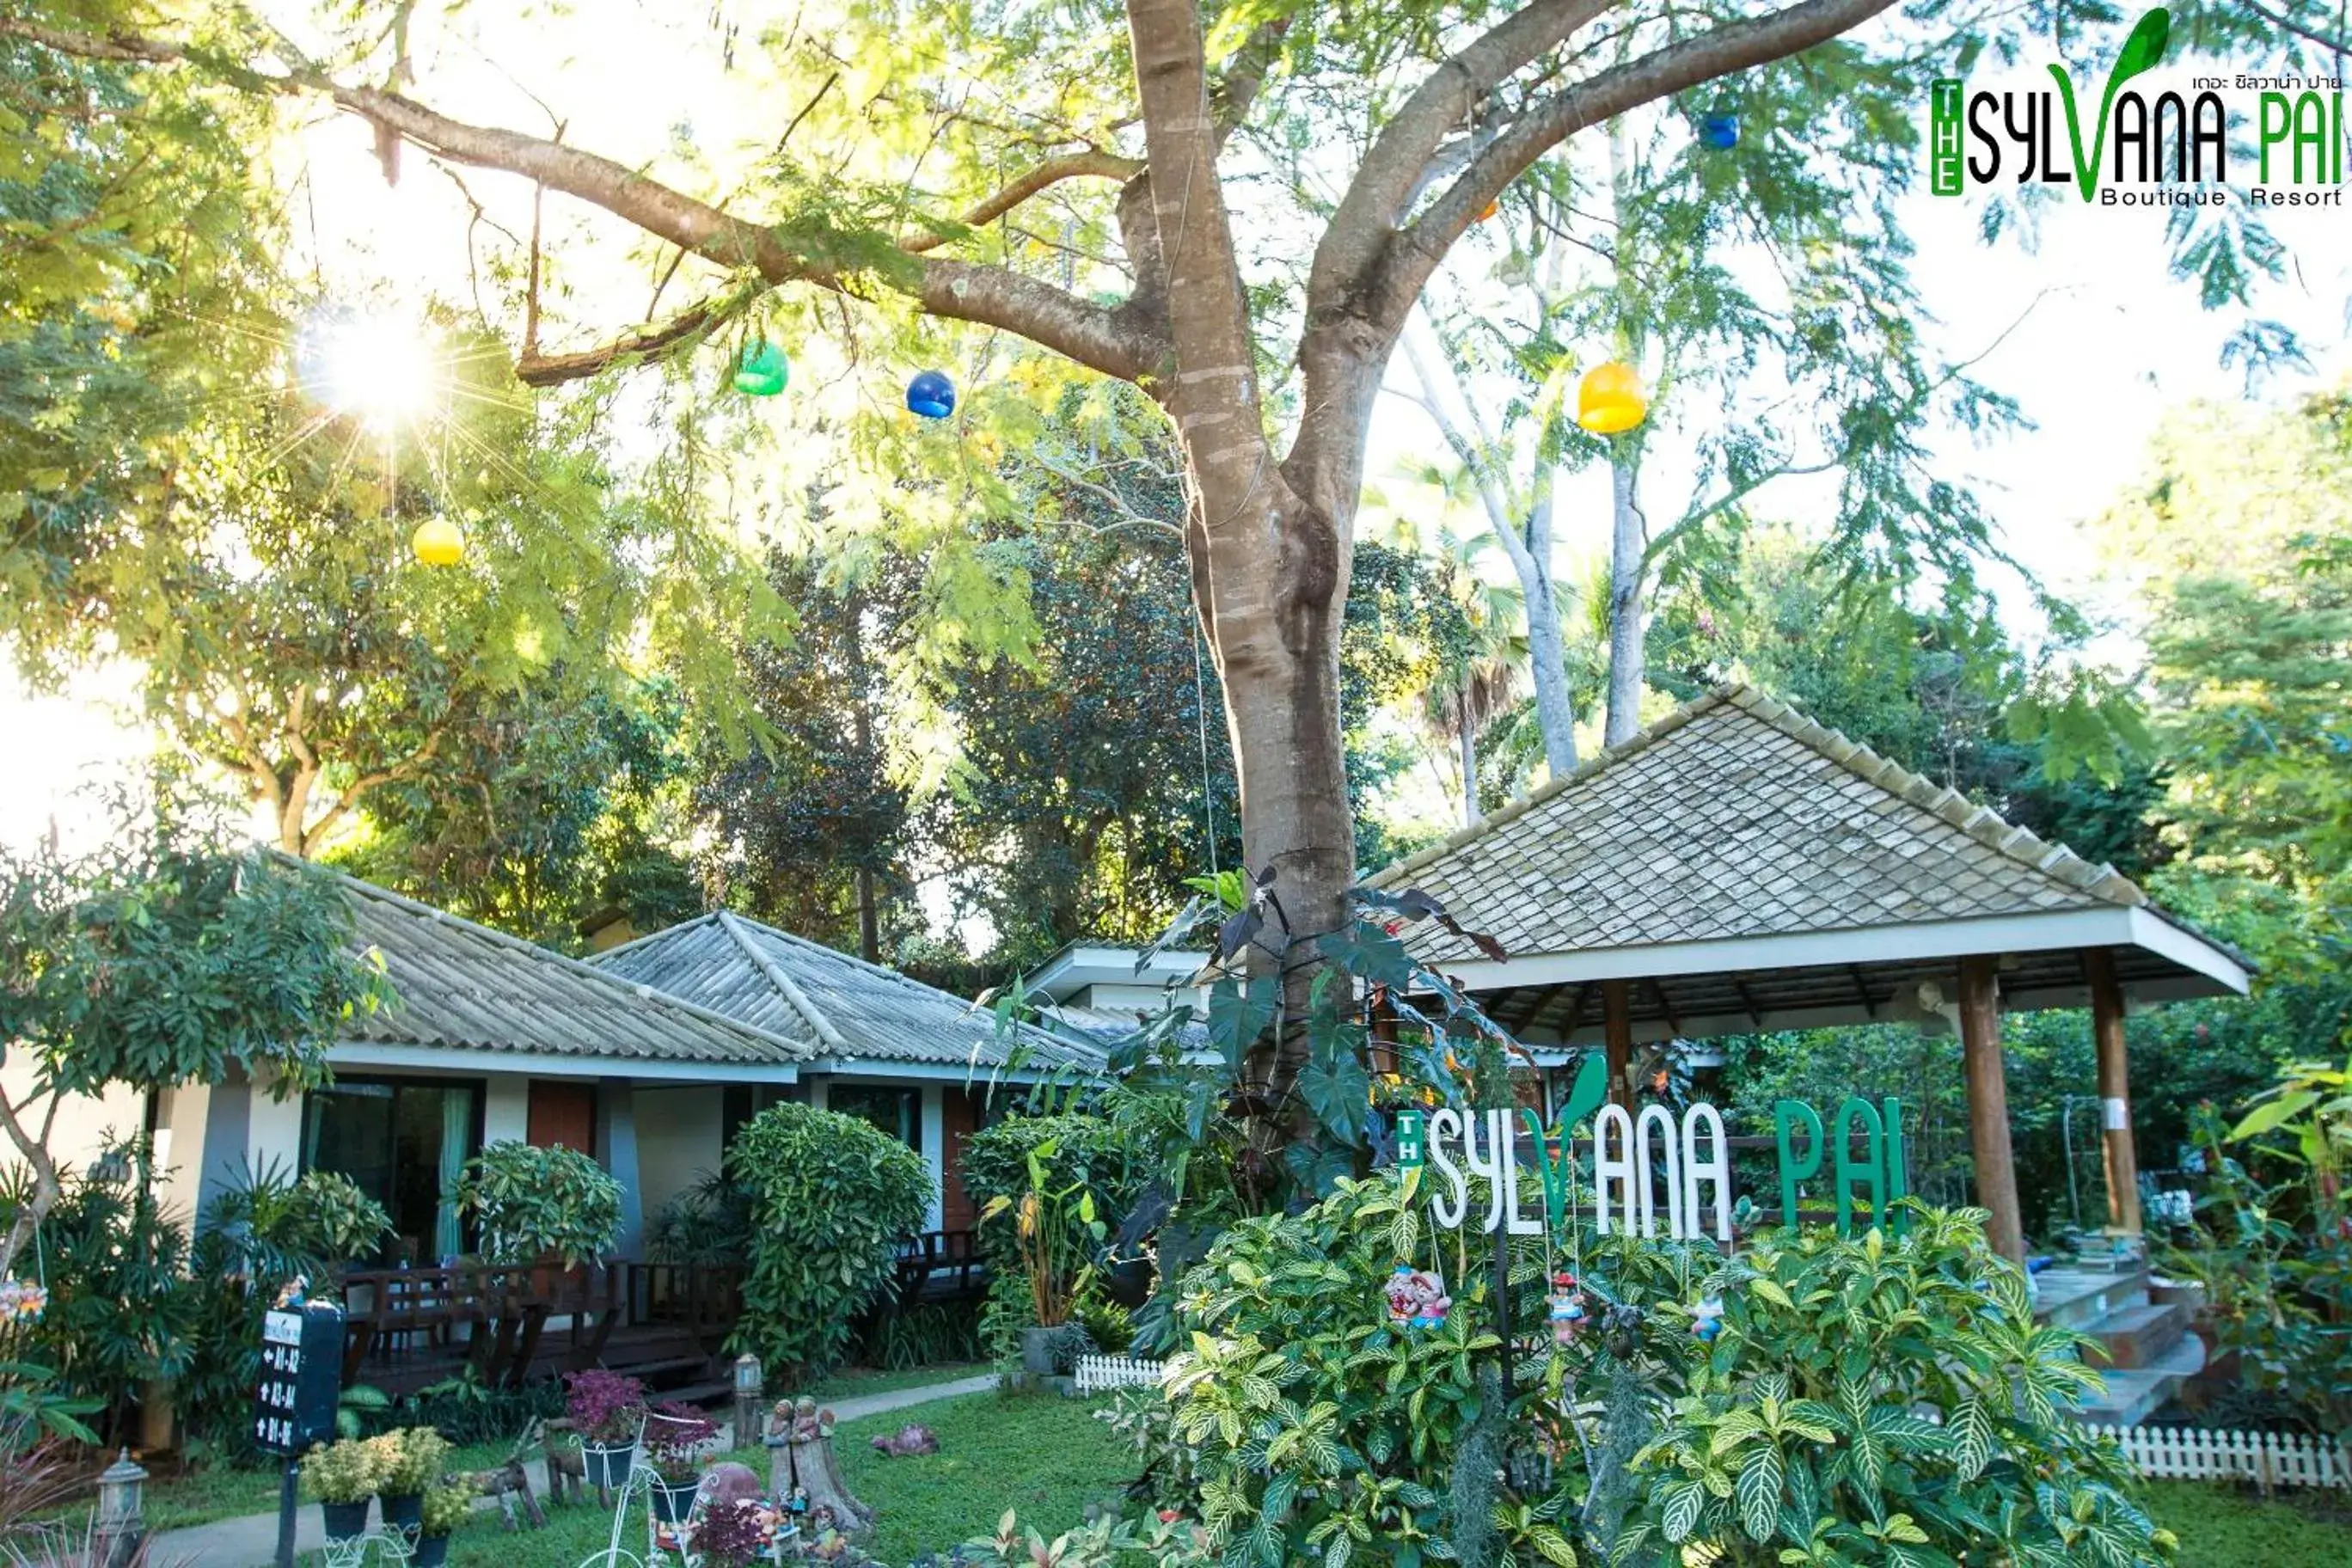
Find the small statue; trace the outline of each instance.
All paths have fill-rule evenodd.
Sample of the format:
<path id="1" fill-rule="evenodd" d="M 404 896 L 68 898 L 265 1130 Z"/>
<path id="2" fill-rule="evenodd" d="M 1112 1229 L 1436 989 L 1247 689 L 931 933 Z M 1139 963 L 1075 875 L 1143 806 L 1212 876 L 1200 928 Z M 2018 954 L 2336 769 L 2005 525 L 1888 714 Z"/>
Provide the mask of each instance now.
<path id="1" fill-rule="evenodd" d="M 1549 1298 L 1549 1321 L 1555 1344 L 1563 1348 L 1572 1345 L 1589 1317 L 1584 1293 L 1579 1289 L 1575 1275 L 1561 1270 L 1552 1277 L 1553 1291 Z"/>
<path id="2" fill-rule="evenodd" d="M 1724 1310 L 1720 1297 L 1710 1297 L 1701 1300 L 1694 1308 L 1690 1332 L 1703 1343 L 1712 1343 L 1719 1334 Z"/>
<path id="3" fill-rule="evenodd" d="M 810 1518 L 829 1517 L 845 1531 L 859 1531 L 872 1524 L 873 1511 L 852 1496 L 841 1476 L 832 1445 L 836 1417 L 830 1408 L 820 1409 L 813 1399 L 804 1395 L 796 1402 L 780 1400 L 764 1424 L 763 1441 L 772 1453 L 770 1496 L 789 1500 L 795 1511 L 805 1511 Z"/>
<path id="4" fill-rule="evenodd" d="M 935 1433 L 921 1424 L 909 1424 L 890 1436 L 877 1436 L 871 1440 L 871 1447 L 887 1458 L 903 1458 L 936 1454 L 940 1447 Z"/>
<path id="5" fill-rule="evenodd" d="M 1428 1330 L 1444 1324 L 1452 1303 L 1438 1271 L 1418 1269 L 1399 1263 L 1384 1290 L 1391 1326 Z"/>

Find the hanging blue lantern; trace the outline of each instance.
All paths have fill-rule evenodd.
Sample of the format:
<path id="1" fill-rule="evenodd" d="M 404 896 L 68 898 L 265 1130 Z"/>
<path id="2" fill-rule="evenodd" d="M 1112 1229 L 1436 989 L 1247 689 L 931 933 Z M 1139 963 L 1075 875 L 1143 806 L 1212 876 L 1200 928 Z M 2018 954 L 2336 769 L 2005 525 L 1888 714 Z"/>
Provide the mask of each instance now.
<path id="1" fill-rule="evenodd" d="M 906 403 L 908 409 L 918 416 L 931 419 L 944 419 L 951 415 L 955 406 L 956 395 L 952 381 L 940 371 L 925 371 L 915 375 L 908 383 L 906 393 Z"/>
<path id="2" fill-rule="evenodd" d="M 1739 134 L 1738 118 L 1736 113 L 1727 110 L 1716 110 L 1702 116 L 1699 130 L 1700 142 L 1707 148 L 1717 151 L 1729 151 L 1738 145 Z"/>

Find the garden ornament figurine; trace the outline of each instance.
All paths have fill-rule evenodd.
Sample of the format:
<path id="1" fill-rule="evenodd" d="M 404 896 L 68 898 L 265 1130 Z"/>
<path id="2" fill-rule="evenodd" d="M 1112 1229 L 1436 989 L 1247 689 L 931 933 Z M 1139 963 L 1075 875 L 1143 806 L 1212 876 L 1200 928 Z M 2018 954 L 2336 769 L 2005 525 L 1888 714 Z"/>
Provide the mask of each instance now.
<path id="1" fill-rule="evenodd" d="M 1390 1322 L 1394 1326 L 1427 1329 L 1444 1325 L 1451 1305 L 1441 1274 L 1433 1270 L 1416 1269 L 1400 1263 L 1385 1289 Z"/>
<path id="2" fill-rule="evenodd" d="M 843 1531 L 856 1531 L 871 1526 L 875 1513 L 850 1493 L 840 1473 L 833 1446 L 835 1417 L 831 1408 L 820 1409 L 813 1399 L 803 1395 L 796 1403 L 779 1400 L 766 1424 L 762 1440 L 772 1452 L 770 1495 L 805 1509 L 813 1523 L 828 1517 Z"/>
<path id="3" fill-rule="evenodd" d="M 1719 1297 L 1710 1297 L 1701 1300 L 1694 1308 L 1690 1332 L 1703 1343 L 1712 1343 L 1720 1333 L 1723 1304 Z"/>
<path id="4" fill-rule="evenodd" d="M 936 1454 L 940 1447 L 935 1433 L 921 1424 L 908 1424 L 891 1436 L 876 1436 L 871 1441 L 872 1447 L 886 1458 L 903 1458 Z"/>
<path id="5" fill-rule="evenodd" d="M 1572 1273 L 1561 1270 L 1552 1276 L 1553 1291 L 1549 1298 L 1549 1321 L 1555 1344 L 1563 1347 L 1572 1344 L 1588 1319 L 1586 1300 Z"/>

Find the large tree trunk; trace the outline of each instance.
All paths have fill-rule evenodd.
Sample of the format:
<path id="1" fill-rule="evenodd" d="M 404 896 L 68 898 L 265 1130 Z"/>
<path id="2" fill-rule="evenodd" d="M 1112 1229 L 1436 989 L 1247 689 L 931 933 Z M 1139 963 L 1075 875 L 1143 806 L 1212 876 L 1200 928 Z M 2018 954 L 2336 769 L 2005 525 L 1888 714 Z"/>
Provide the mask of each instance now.
<path id="1" fill-rule="evenodd" d="M 1613 514 L 1609 615 L 1610 646 L 1605 743 L 1614 746 L 1632 737 L 1640 726 L 1639 707 L 1643 686 L 1643 595 L 1645 541 L 1637 500 L 1638 458 L 1627 452 L 1613 456 L 1612 466 Z"/>
<path id="2" fill-rule="evenodd" d="M 1463 824 L 1465 828 L 1476 826 L 1480 817 L 1477 785 L 1477 748 L 1475 729 L 1472 723 L 1468 702 L 1465 698 L 1457 702 L 1456 731 L 1459 763 L 1463 779 L 1461 806 Z"/>
<path id="3" fill-rule="evenodd" d="M 1574 704 L 1566 665 L 1565 640 L 1548 559 L 1528 553 L 1520 573 L 1525 600 L 1535 704 L 1549 775 L 1554 781 L 1566 776 L 1578 766 Z M 1518 566 L 1521 552 L 1511 552 L 1515 565 Z"/>

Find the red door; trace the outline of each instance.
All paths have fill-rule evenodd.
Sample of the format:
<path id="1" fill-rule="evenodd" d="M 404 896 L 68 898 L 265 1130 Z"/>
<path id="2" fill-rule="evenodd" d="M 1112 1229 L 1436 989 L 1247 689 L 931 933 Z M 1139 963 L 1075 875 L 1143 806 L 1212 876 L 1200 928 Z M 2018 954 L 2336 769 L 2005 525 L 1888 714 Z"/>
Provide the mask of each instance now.
<path id="1" fill-rule="evenodd" d="M 542 1147 L 562 1146 L 594 1155 L 595 1085 L 573 1080 L 532 1079 L 529 1090 L 527 1139 L 531 1145 Z"/>

